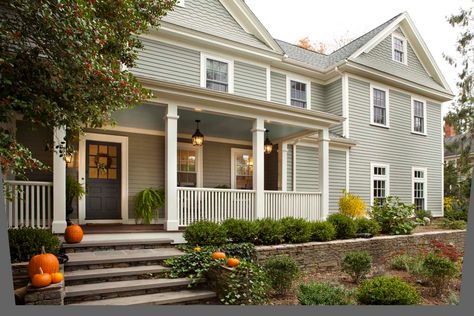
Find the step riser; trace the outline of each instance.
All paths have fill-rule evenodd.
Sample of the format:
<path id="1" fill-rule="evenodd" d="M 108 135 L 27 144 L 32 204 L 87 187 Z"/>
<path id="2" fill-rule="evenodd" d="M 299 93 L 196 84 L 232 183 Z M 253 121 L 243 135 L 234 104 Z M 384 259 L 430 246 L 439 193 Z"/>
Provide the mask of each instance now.
<path id="1" fill-rule="evenodd" d="M 124 268 L 134 266 L 139 266 L 158 265 L 162 265 L 165 259 L 156 259 L 158 260 L 135 261 L 126 262 L 106 263 L 102 263 L 98 264 L 94 263 L 88 263 L 76 265 L 65 265 L 64 268 L 65 271 L 69 271 L 88 270 L 96 269 L 117 268 Z"/>
<path id="2" fill-rule="evenodd" d="M 167 276 L 167 272 L 165 270 L 164 272 L 152 273 L 140 274 L 134 275 L 116 276 L 106 277 L 90 278 L 86 279 L 68 280 L 66 276 L 65 281 L 66 286 L 89 284 L 108 282 L 123 281 L 136 280 L 143 279 L 160 278 L 164 278 Z"/>
<path id="3" fill-rule="evenodd" d="M 84 252 L 108 251 L 117 250 L 132 250 L 147 249 L 166 248 L 175 247 L 167 242 L 163 244 L 152 244 L 130 245 L 122 245 L 116 246 L 112 245 L 104 246 L 80 246 L 72 248 L 62 248 L 66 254 Z"/>
<path id="4" fill-rule="evenodd" d="M 153 294 L 158 293 L 177 291 L 182 290 L 189 289 L 189 285 L 178 285 L 174 286 L 169 286 L 157 288 L 144 289 L 134 290 L 122 292 L 116 292 L 99 294 L 89 295 L 85 295 L 73 297 L 68 297 L 66 294 L 65 301 L 65 305 L 76 303 L 108 299 L 122 297 L 127 297 L 139 295 Z M 192 287 L 198 289 L 198 285 Z"/>

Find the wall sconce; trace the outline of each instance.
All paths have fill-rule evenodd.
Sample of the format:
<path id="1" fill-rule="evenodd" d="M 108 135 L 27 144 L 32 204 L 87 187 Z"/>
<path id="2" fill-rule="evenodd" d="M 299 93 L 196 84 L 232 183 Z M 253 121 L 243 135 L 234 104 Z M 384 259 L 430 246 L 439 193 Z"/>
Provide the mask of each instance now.
<path id="1" fill-rule="evenodd" d="M 192 136 L 192 142 L 193 146 L 202 146 L 204 141 L 204 135 L 200 132 L 199 127 L 200 120 L 195 120 L 196 124 L 197 122 L 197 127 L 195 132 Z"/>
<path id="2" fill-rule="evenodd" d="M 72 168 L 74 165 L 74 154 L 70 153 L 68 153 L 64 155 L 64 159 L 66 163 L 66 167 L 68 168 Z"/>
<path id="3" fill-rule="evenodd" d="M 273 145 L 269 139 L 268 135 L 269 131 L 268 128 L 265 132 L 267 133 L 266 138 L 264 142 L 264 150 L 265 154 L 271 154 L 271 153 L 273 149 Z"/>

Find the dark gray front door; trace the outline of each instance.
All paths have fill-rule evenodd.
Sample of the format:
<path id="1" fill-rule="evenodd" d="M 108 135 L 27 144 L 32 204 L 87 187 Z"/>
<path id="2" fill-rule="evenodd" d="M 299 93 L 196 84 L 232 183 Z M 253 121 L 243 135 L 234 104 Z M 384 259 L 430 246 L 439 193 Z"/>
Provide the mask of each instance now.
<path id="1" fill-rule="evenodd" d="M 86 220 L 100 220 L 121 219 L 121 144 L 108 142 L 86 141 L 86 148 L 87 165 L 86 170 Z"/>

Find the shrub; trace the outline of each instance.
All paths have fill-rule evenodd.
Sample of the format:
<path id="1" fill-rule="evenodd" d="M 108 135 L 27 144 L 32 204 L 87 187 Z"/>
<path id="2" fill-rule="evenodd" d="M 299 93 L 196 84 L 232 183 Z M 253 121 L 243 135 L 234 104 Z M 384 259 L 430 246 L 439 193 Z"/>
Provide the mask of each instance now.
<path id="1" fill-rule="evenodd" d="M 433 253 L 429 253 L 425 258 L 422 263 L 422 275 L 426 277 L 429 282 L 434 286 L 435 292 L 436 294 L 440 294 L 443 290 L 447 288 L 452 278 L 456 276 L 457 270 L 455 264 L 447 258 L 437 255 Z"/>
<path id="2" fill-rule="evenodd" d="M 350 275 L 355 283 L 359 283 L 362 278 L 363 280 L 370 271 L 372 267 L 372 258 L 367 251 L 354 251 L 349 253 L 342 259 L 341 265 L 342 271 Z"/>
<path id="3" fill-rule="evenodd" d="M 301 284 L 298 291 L 297 295 L 300 305 L 347 305 L 351 304 L 351 292 L 347 291 L 343 287 L 334 285 L 329 283 L 320 283 L 315 282 L 307 284 Z"/>
<path id="4" fill-rule="evenodd" d="M 469 207 L 468 203 L 462 201 L 453 197 L 445 197 L 444 200 L 444 217 L 452 221 L 459 221 L 457 220 L 467 221 L 468 219 L 468 211 Z"/>
<path id="5" fill-rule="evenodd" d="M 345 215 L 341 214 L 331 214 L 327 219 L 327 221 L 333 225 L 336 231 L 336 238 L 339 239 L 346 239 L 355 237 L 357 229 L 355 221 L 351 218 Z"/>
<path id="6" fill-rule="evenodd" d="M 402 203 L 398 197 L 388 197 L 385 203 L 381 204 L 375 204 L 372 208 L 371 214 L 373 219 L 377 221 L 381 227 L 381 232 L 383 233 L 399 235 L 410 234 L 416 225 L 411 219 L 414 214 L 414 205 L 409 205 Z"/>
<path id="7" fill-rule="evenodd" d="M 377 221 L 376 221 L 372 219 L 363 218 L 359 218 L 355 220 L 355 221 L 357 228 L 357 233 L 360 234 L 369 234 L 374 235 L 374 236 L 379 234 L 381 230 L 381 228 Z"/>
<path id="8" fill-rule="evenodd" d="M 416 289 L 400 279 L 395 277 L 380 276 L 367 280 L 363 281 L 357 290 L 356 297 L 359 303 L 365 305 L 407 305 L 418 304 L 420 301 L 420 296 Z"/>
<path id="9" fill-rule="evenodd" d="M 466 228 L 466 222 L 463 220 L 453 220 L 445 218 L 442 222 L 441 225 L 442 228 L 454 230 L 462 230 Z"/>
<path id="10" fill-rule="evenodd" d="M 164 263 L 167 266 L 171 268 L 169 275 L 172 278 L 180 278 L 184 277 L 191 278 L 193 283 L 202 278 L 205 277 L 210 268 L 220 263 L 216 260 L 212 259 L 211 255 L 212 251 L 210 248 L 206 250 L 202 250 L 198 252 L 189 252 L 177 257 L 170 258 L 165 260 Z"/>
<path id="11" fill-rule="evenodd" d="M 431 244 L 434 248 L 435 253 L 442 256 L 447 258 L 453 262 L 458 262 L 461 257 L 462 257 L 462 253 L 459 252 L 454 245 L 450 244 L 446 244 L 440 241 L 436 240 L 431 240 Z"/>
<path id="12" fill-rule="evenodd" d="M 288 243 L 303 243 L 311 241 L 311 227 L 309 222 L 301 218 L 286 217 L 280 220 L 282 225 L 283 235 L 284 241 Z"/>
<path id="13" fill-rule="evenodd" d="M 277 256 L 269 259 L 265 262 L 264 267 L 270 282 L 271 287 L 277 294 L 282 295 L 288 292 L 299 273 L 299 268 L 294 259 L 288 256 Z"/>
<path id="14" fill-rule="evenodd" d="M 194 222 L 187 227 L 183 235 L 184 239 L 191 245 L 221 245 L 226 243 L 226 232 L 223 227 L 216 223 L 208 221 L 203 220 Z"/>
<path id="15" fill-rule="evenodd" d="M 408 273 L 411 269 L 410 267 L 412 266 L 416 259 L 412 256 L 405 254 L 400 254 L 402 255 L 397 255 L 391 258 L 390 261 L 390 266 L 393 270 L 404 271 L 408 271 Z"/>
<path id="16" fill-rule="evenodd" d="M 268 218 L 264 219 L 260 219 L 255 221 L 257 232 L 257 243 L 264 245 L 272 245 L 279 244 L 283 242 L 283 228 L 281 222 Z"/>
<path id="17" fill-rule="evenodd" d="M 235 257 L 241 260 L 250 261 L 254 261 L 256 258 L 256 254 L 257 256 L 255 245 L 251 243 L 239 243 L 237 244 L 226 244 L 220 247 L 220 250 L 226 253 L 228 257 Z"/>
<path id="18" fill-rule="evenodd" d="M 431 220 L 432 220 L 433 217 L 431 211 L 427 210 L 414 210 L 415 218 L 423 221 L 426 217 L 427 218 Z"/>
<path id="19" fill-rule="evenodd" d="M 344 190 L 343 192 L 344 194 L 339 200 L 339 213 L 343 214 L 352 218 L 357 218 L 365 216 L 367 212 L 367 208 L 365 202 L 358 196 L 356 196 Z"/>
<path id="20" fill-rule="evenodd" d="M 25 227 L 14 229 L 9 229 L 8 231 L 10 254 L 12 263 L 25 262 L 29 261 L 31 257 L 41 253 L 42 246 L 44 246 L 46 252 L 56 254 L 59 252 L 60 244 L 60 240 L 49 230 L 39 228 Z"/>
<path id="21" fill-rule="evenodd" d="M 222 223 L 223 228 L 225 229 L 227 234 L 227 238 L 233 242 L 238 243 L 251 242 L 251 243 L 255 242 L 256 236 L 256 226 L 254 222 L 245 220 L 235 219 L 228 219 Z"/>
<path id="22" fill-rule="evenodd" d="M 314 222 L 310 223 L 311 235 L 311 240 L 316 241 L 328 241 L 333 240 L 336 236 L 336 231 L 334 227 L 330 222 L 325 221 L 323 222 Z"/>

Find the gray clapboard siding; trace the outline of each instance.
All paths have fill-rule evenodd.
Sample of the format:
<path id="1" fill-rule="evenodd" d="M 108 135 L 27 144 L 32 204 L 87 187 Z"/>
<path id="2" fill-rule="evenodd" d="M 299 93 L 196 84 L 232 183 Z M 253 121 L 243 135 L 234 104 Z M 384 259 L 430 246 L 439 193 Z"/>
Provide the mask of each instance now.
<path id="1" fill-rule="evenodd" d="M 311 82 L 311 109 L 313 110 L 322 111 L 326 111 L 326 87 L 323 85 L 313 82 Z"/>
<path id="2" fill-rule="evenodd" d="M 293 189 L 293 145 L 287 145 L 287 191 L 292 191 Z"/>
<path id="3" fill-rule="evenodd" d="M 411 133 L 411 99 L 410 95 L 390 89 L 390 129 L 382 128 L 369 125 L 370 118 L 369 99 L 369 83 L 357 79 L 349 78 L 350 123 L 351 137 L 360 143 L 351 149 L 350 158 L 350 192 L 359 195 L 370 205 L 370 162 L 386 163 L 390 165 L 390 194 L 398 196 L 406 203 L 412 203 L 412 183 L 411 170 L 412 166 L 428 168 L 428 209 L 432 211 L 434 215 L 442 215 L 442 197 L 441 193 L 442 183 L 442 150 L 441 105 L 427 102 L 427 136 L 416 135 Z"/>
<path id="4" fill-rule="evenodd" d="M 261 67 L 237 61 L 234 61 L 234 94 L 239 95 L 250 97 L 258 99 L 266 100 L 266 96 L 267 92 L 266 83 L 267 79 L 266 72 L 266 68 Z"/>
<path id="5" fill-rule="evenodd" d="M 286 76 L 283 74 L 275 72 L 271 72 L 271 101 L 279 103 L 286 104 Z"/>
<path id="6" fill-rule="evenodd" d="M 331 83 L 325 87 L 325 95 L 326 111 L 332 114 L 342 115 L 342 80 L 340 79 Z M 329 129 L 331 132 L 336 133 L 342 135 L 342 124 L 337 126 Z"/>
<path id="7" fill-rule="evenodd" d="M 360 63 L 367 66 L 372 67 L 396 76 L 430 87 L 436 89 L 444 90 L 425 70 L 415 53 L 413 49 L 409 43 L 407 43 L 407 65 L 392 60 L 392 37 L 389 35 L 369 52 L 363 54 L 356 58 L 356 62 Z"/>
<path id="8" fill-rule="evenodd" d="M 200 52 L 193 50 L 145 38 L 142 39 L 144 46 L 144 50 L 139 52 L 139 56 L 137 60 L 137 66 L 131 69 L 132 72 L 138 75 L 152 76 L 159 80 L 168 81 L 197 86 L 200 86 Z"/>
<path id="9" fill-rule="evenodd" d="M 338 207 L 339 199 L 342 195 L 342 191 L 346 188 L 346 151 L 336 150 L 330 150 L 329 153 L 329 213 L 334 213 L 338 212 Z"/>
<path id="10" fill-rule="evenodd" d="M 318 163 L 319 159 L 318 148 L 312 147 L 296 146 L 296 191 L 309 192 L 319 192 L 319 172 Z"/>

